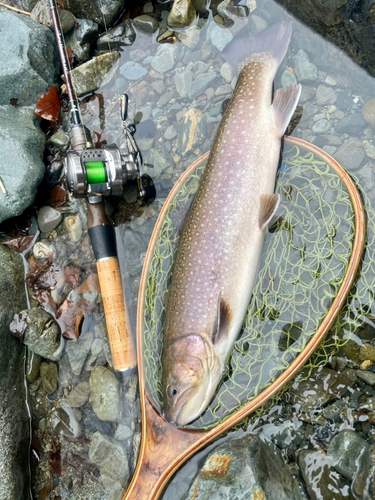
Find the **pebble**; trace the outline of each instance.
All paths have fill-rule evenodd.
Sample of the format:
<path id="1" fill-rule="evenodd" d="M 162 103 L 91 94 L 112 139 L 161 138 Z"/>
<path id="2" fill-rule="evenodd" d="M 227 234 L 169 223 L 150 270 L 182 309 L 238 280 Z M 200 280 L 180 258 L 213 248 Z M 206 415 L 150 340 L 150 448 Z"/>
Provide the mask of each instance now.
<path id="1" fill-rule="evenodd" d="M 288 87 L 288 86 L 297 84 L 297 80 L 295 76 L 292 72 L 287 69 L 285 69 L 281 77 L 281 84 L 283 88 Z"/>
<path id="2" fill-rule="evenodd" d="M 160 152 L 156 149 L 152 148 L 148 154 L 147 159 L 147 163 L 153 166 L 153 168 L 151 168 L 146 172 L 150 175 L 156 178 L 158 178 L 163 175 L 162 177 L 171 176 L 173 172 L 173 166 L 167 158 Z"/>
<path id="3" fill-rule="evenodd" d="M 361 455 L 370 446 L 357 433 L 351 430 L 343 430 L 336 435 L 329 444 L 327 450 L 327 455 L 330 465 L 332 466 L 347 479 L 352 480 L 356 473 L 358 465 L 358 460 Z"/>
<path id="4" fill-rule="evenodd" d="M 121 419 L 120 385 L 115 375 L 110 369 L 100 366 L 92 370 L 90 378 L 90 386 L 91 394 L 90 398 L 92 405 L 94 411 L 100 420 L 113 422 Z"/>
<path id="5" fill-rule="evenodd" d="M 210 35 L 212 44 L 221 52 L 224 50 L 227 45 L 231 42 L 233 38 L 233 34 L 227 29 L 218 25 L 216 25 L 212 30 Z"/>
<path id="6" fill-rule="evenodd" d="M 315 89 L 312 87 L 304 84 L 302 87 L 300 98 L 300 103 L 304 103 L 308 101 L 310 101 L 315 97 L 316 93 Z"/>
<path id="7" fill-rule="evenodd" d="M 226 62 L 221 66 L 220 71 L 221 75 L 226 82 L 229 83 L 230 83 L 235 76 L 235 74 L 231 66 L 228 62 Z"/>
<path id="8" fill-rule="evenodd" d="M 41 0 L 36 3 L 30 14 L 30 19 L 36 22 L 47 26 L 51 29 L 53 29 L 53 21 L 49 3 L 48 0 Z M 75 18 L 73 14 L 68 10 L 58 8 L 59 19 L 61 25 L 61 29 L 63 33 L 67 33 L 72 30 L 75 24 Z"/>
<path id="9" fill-rule="evenodd" d="M 152 13 L 154 9 L 153 6 L 152 2 L 150 1 L 151 2 L 147 2 L 143 7 L 143 12 L 146 13 Z"/>
<path id="10" fill-rule="evenodd" d="M 40 374 L 42 382 L 43 387 L 47 394 L 52 394 L 56 391 L 58 383 L 58 369 L 56 364 L 52 362 L 50 363 L 42 362 L 40 366 Z"/>
<path id="11" fill-rule="evenodd" d="M 200 144 L 205 140 L 207 132 L 207 125 L 206 120 L 202 112 L 197 109 L 193 108 L 188 110 L 184 117 L 181 129 L 178 136 L 178 150 L 184 155 L 195 149 Z"/>
<path id="12" fill-rule="evenodd" d="M 327 76 L 325 80 L 324 81 L 324 82 L 326 85 L 335 86 L 337 85 L 337 81 L 333 78 L 329 76 Z"/>
<path id="13" fill-rule="evenodd" d="M 364 147 L 363 143 L 359 139 L 351 138 L 346 141 L 338 150 L 335 154 L 334 157 L 343 167 L 349 170 L 355 170 L 359 168 L 365 155 Z"/>
<path id="14" fill-rule="evenodd" d="M 295 72 L 297 77 L 299 81 L 314 81 L 318 78 L 318 73 L 317 69 L 315 65 L 309 61 L 309 58 L 306 52 L 302 49 L 300 49 L 295 57 Z"/>
<path id="15" fill-rule="evenodd" d="M 374 386 L 375 384 L 375 373 L 367 371 L 365 371 L 357 370 L 356 372 L 357 376 L 367 384 L 371 386 Z"/>
<path id="16" fill-rule="evenodd" d="M 333 156 L 337 150 L 337 147 L 333 146 L 332 146 L 327 145 L 323 147 L 323 150 L 329 154 L 331 156 Z"/>
<path id="17" fill-rule="evenodd" d="M 115 439 L 120 441 L 124 441 L 128 439 L 133 436 L 134 433 L 131 428 L 127 425 L 123 423 L 119 423 L 114 436 Z"/>
<path id="18" fill-rule="evenodd" d="M 91 347 L 91 351 L 94 356 L 98 355 L 102 350 L 103 348 L 103 343 L 104 343 L 103 339 L 99 338 L 98 338 L 94 340 Z"/>
<path id="19" fill-rule="evenodd" d="M 130 90 L 138 107 L 143 106 L 147 103 L 152 102 L 155 98 L 155 94 L 151 86 L 145 81 L 141 81 Z"/>
<path id="20" fill-rule="evenodd" d="M 20 322 L 19 317 L 26 328 L 23 333 L 23 343 L 28 346 L 31 351 L 45 358 L 55 361 L 61 357 L 61 340 L 60 329 L 53 317 L 41 308 L 37 307 L 22 311 L 17 316 L 16 314 L 17 322 Z M 13 322 L 11 326 L 12 329 Z"/>
<path id="21" fill-rule="evenodd" d="M 133 24 L 134 28 L 144 34 L 151 34 L 157 31 L 159 26 L 158 23 L 157 19 L 149 15 L 145 14 L 134 18 L 133 20 Z"/>
<path id="22" fill-rule="evenodd" d="M 220 96 L 228 94 L 232 94 L 232 87 L 229 84 L 218 86 L 215 92 L 215 96 Z"/>
<path id="23" fill-rule="evenodd" d="M 62 220 L 62 216 L 60 212 L 53 208 L 49 206 L 44 206 L 39 209 L 38 216 L 38 224 L 39 228 L 42 233 L 50 233 L 59 225 Z"/>
<path id="24" fill-rule="evenodd" d="M 195 49 L 198 45 L 200 41 L 201 30 L 198 26 L 194 25 L 182 31 L 177 31 L 176 35 L 179 41 L 180 41 L 187 47 L 192 50 Z"/>
<path id="25" fill-rule="evenodd" d="M 200 74 L 201 78 L 198 78 L 193 81 L 189 87 L 188 92 L 188 96 L 190 100 L 193 100 L 203 94 L 206 89 L 216 78 L 216 73 L 212 73 L 214 74 Z"/>
<path id="26" fill-rule="evenodd" d="M 375 348 L 373 345 L 369 344 L 364 344 L 360 347 L 360 351 L 359 356 L 361 361 L 366 360 L 368 360 L 375 361 Z"/>
<path id="27" fill-rule="evenodd" d="M 84 405 L 88 399 L 90 394 L 90 387 L 88 382 L 81 382 L 75 387 L 63 401 L 64 406 L 68 406 L 74 408 L 80 407 Z"/>
<path id="28" fill-rule="evenodd" d="M 165 130 L 164 137 L 165 139 L 170 140 L 174 139 L 177 135 L 177 132 L 174 126 L 172 125 L 166 128 L 168 129 Z"/>
<path id="29" fill-rule="evenodd" d="M 86 332 L 85 335 L 80 337 L 76 340 L 68 340 L 66 344 L 66 351 L 68 355 L 72 371 L 76 375 L 80 375 L 81 371 L 91 347 L 94 337 L 92 332 Z"/>
<path id="30" fill-rule="evenodd" d="M 312 133 L 316 135 L 325 134 L 326 134 L 331 130 L 332 124 L 332 123 L 325 119 L 320 119 L 313 124 L 312 129 Z"/>
<path id="31" fill-rule="evenodd" d="M 254 35 L 262 31 L 268 27 L 268 23 L 261 17 L 255 14 L 252 14 L 249 19 L 249 22 L 250 32 Z"/>
<path id="32" fill-rule="evenodd" d="M 49 258 L 52 260 L 55 253 L 54 247 L 50 241 L 50 240 L 45 239 L 38 242 L 34 245 L 33 250 L 33 254 L 36 259 L 42 259 Z"/>
<path id="33" fill-rule="evenodd" d="M 152 68 L 157 72 L 161 73 L 165 73 L 171 70 L 175 65 L 178 59 L 180 52 L 179 44 L 171 44 L 167 43 L 160 45 L 155 55 L 151 64 Z"/>
<path id="34" fill-rule="evenodd" d="M 316 94 L 317 104 L 320 106 L 333 105 L 336 101 L 337 97 L 335 93 L 331 87 L 327 87 L 323 85 L 319 85 L 317 89 Z"/>
<path id="35" fill-rule="evenodd" d="M 342 111 L 341 110 L 337 110 L 334 115 L 337 119 L 341 120 L 345 117 L 345 113 Z"/>
<path id="36" fill-rule="evenodd" d="M 59 131 L 53 134 L 48 141 L 49 144 L 54 147 L 59 149 L 64 152 L 68 149 L 70 143 L 70 139 L 68 134 L 66 134 L 63 130 L 59 130 Z"/>
<path id="37" fill-rule="evenodd" d="M 192 0 L 174 0 L 171 11 L 170 11 L 167 22 L 169 26 L 176 27 L 183 27 L 190 26 L 195 19 L 196 13 Z"/>
<path id="38" fill-rule="evenodd" d="M 80 241 L 83 235 L 83 229 L 81 220 L 78 214 L 74 214 L 76 215 L 70 215 L 66 217 L 65 216 L 64 223 L 66 229 L 67 229 L 70 240 L 74 243 Z"/>
<path id="39" fill-rule="evenodd" d="M 194 75 L 192 71 L 185 70 L 180 72 L 176 72 L 176 74 L 174 80 L 175 86 L 177 91 L 181 98 L 185 98 L 192 83 L 194 78 Z"/>
<path id="40" fill-rule="evenodd" d="M 343 400 L 337 400 L 337 401 L 330 405 L 326 407 L 322 410 L 322 414 L 327 420 L 331 420 L 335 422 L 340 422 L 341 420 L 341 409 L 345 407 L 348 404 Z"/>
<path id="41" fill-rule="evenodd" d="M 372 369 L 375 366 L 375 362 L 374 361 L 366 360 L 364 362 L 363 360 L 361 364 L 360 365 L 360 369 L 364 371 L 368 371 Z"/>
<path id="42" fill-rule="evenodd" d="M 147 69 L 137 62 L 133 61 L 128 61 L 120 67 L 120 73 L 127 79 L 131 81 L 135 81 L 140 79 L 147 74 Z"/>
<path id="43" fill-rule="evenodd" d="M 155 80 L 151 85 L 152 89 L 159 94 L 163 94 L 165 92 L 166 88 L 164 82 L 160 80 Z"/>
<path id="44" fill-rule="evenodd" d="M 358 172 L 361 177 L 363 181 L 363 185 L 365 185 L 367 190 L 371 190 L 375 185 L 374 162 L 370 161 L 363 166 Z M 366 346 L 361 346 L 360 353 L 360 360 L 368 360 L 375 361 L 375 348 L 369 344 L 364 345 Z M 362 348 L 367 347 L 364 349 Z M 367 348 L 368 345 L 368 350 Z"/>
<path id="45" fill-rule="evenodd" d="M 372 159 L 375 159 L 375 146 L 372 144 L 367 144 L 365 147 L 365 152 L 368 157 Z"/>
<path id="46" fill-rule="evenodd" d="M 51 423 L 52 427 L 57 434 L 61 434 L 70 439 L 75 440 L 79 439 L 81 436 L 81 428 L 79 423 L 75 417 L 72 409 L 68 407 L 58 407 L 52 412 L 51 419 Z"/>
<path id="47" fill-rule="evenodd" d="M 375 99 L 371 99 L 365 103 L 362 109 L 362 115 L 365 120 L 369 125 L 375 129 Z"/>
<path id="48" fill-rule="evenodd" d="M 365 121 L 360 113 L 355 113 L 348 116 L 344 118 L 337 124 L 336 129 L 337 134 L 344 134 L 346 133 L 352 136 L 358 135 L 365 129 L 367 125 Z"/>

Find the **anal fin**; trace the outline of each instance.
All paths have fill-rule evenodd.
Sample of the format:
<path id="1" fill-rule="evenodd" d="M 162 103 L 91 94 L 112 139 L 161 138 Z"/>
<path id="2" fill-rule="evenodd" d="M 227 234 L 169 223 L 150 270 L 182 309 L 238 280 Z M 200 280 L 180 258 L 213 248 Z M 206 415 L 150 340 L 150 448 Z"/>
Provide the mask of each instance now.
<path id="1" fill-rule="evenodd" d="M 220 292 L 218 299 L 217 316 L 213 327 L 212 336 L 212 340 L 213 344 L 218 344 L 223 338 L 228 336 L 229 328 L 229 324 L 231 317 L 231 311 L 229 306 L 224 299 L 221 298 L 221 294 Z"/>
<path id="2" fill-rule="evenodd" d="M 288 125 L 292 117 L 299 100 L 300 95 L 301 91 L 301 85 L 300 84 L 296 85 L 291 85 L 282 89 L 278 89 L 275 94 L 272 106 L 274 114 L 276 128 L 279 138 L 283 136 Z"/>
<path id="3" fill-rule="evenodd" d="M 270 195 L 261 195 L 260 200 L 259 229 L 263 230 L 271 220 L 275 214 L 279 205 L 280 201 L 280 194 L 272 194 Z"/>

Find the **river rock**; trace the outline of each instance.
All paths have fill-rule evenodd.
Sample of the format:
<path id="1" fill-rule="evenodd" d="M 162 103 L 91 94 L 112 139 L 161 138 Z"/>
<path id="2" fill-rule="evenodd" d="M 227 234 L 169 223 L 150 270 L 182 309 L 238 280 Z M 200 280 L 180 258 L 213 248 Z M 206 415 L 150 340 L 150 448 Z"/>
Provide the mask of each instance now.
<path id="1" fill-rule="evenodd" d="M 351 387 L 355 381 L 356 377 L 353 371 L 345 371 L 338 373 L 333 370 L 324 367 L 319 369 L 314 370 L 306 380 L 300 380 L 307 376 L 307 371 L 303 370 L 301 374 L 296 380 L 289 391 L 289 395 L 293 404 L 297 407 L 299 412 L 308 413 L 330 401 L 340 398 L 348 389 L 348 386 Z"/>
<path id="2" fill-rule="evenodd" d="M 7 191 L 8 196 L 3 196 L 0 190 L 0 222 L 12 217 L 20 215 L 34 200 L 37 188 L 42 180 L 45 169 L 43 159 L 46 139 L 39 126 L 39 120 L 33 113 L 34 109 L 26 107 L 0 106 L 0 145 L 1 167 L 1 179 Z M 0 48 L 1 46 L 1 19 L 2 11 L 0 11 Z M 2 90 L 7 91 L 7 86 L 2 86 L 0 77 L 0 86 Z"/>
<path id="3" fill-rule="evenodd" d="M 339 134 L 344 134 L 346 133 L 353 136 L 360 134 L 366 127 L 368 125 L 360 113 L 355 113 L 348 116 L 339 121 L 336 127 L 336 132 Z"/>
<path id="4" fill-rule="evenodd" d="M 173 166 L 169 160 L 169 159 L 156 149 L 152 148 L 149 152 L 147 156 L 147 161 L 146 163 L 152 167 L 145 169 L 146 173 L 153 177 L 158 178 L 162 177 L 167 178 L 171 177 L 173 173 Z"/>
<path id="5" fill-rule="evenodd" d="M 100 419 L 104 421 L 112 421 L 112 422 L 120 420 L 121 416 L 120 385 L 115 375 L 110 369 L 100 366 L 92 370 L 90 378 L 90 386 L 91 394 L 90 398 L 93 409 L 98 417 Z"/>
<path id="6" fill-rule="evenodd" d="M 157 31 L 158 29 L 158 23 L 157 19 L 149 15 L 145 14 L 137 17 L 133 19 L 133 24 L 136 29 L 137 30 L 144 34 L 151 34 Z"/>
<path id="7" fill-rule="evenodd" d="M 297 84 L 297 80 L 295 76 L 292 72 L 287 69 L 285 69 L 281 77 L 281 84 L 283 88 L 288 87 L 288 86 Z"/>
<path id="8" fill-rule="evenodd" d="M 5 9 L 0 10 L 0 59 L 8 63 L 0 65 L 0 105 L 9 105 L 11 99 L 16 99 L 18 105 L 35 107 L 36 102 L 42 94 L 48 92 L 48 87 L 55 85 L 60 67 L 54 33 L 50 29 L 30 19 L 26 16 L 17 14 Z M 12 117 L 1 117 L 0 122 L 4 129 L 12 127 Z M 13 165 L 17 164 L 21 168 L 22 161 L 15 161 Z"/>
<path id="9" fill-rule="evenodd" d="M 68 233 L 70 240 L 74 243 L 76 243 L 82 238 L 83 234 L 83 229 L 81 220 L 78 214 L 73 214 L 75 215 L 70 215 L 66 217 L 65 216 L 64 223 L 65 227 Z"/>
<path id="10" fill-rule="evenodd" d="M 27 358 L 26 377 L 29 383 L 31 383 L 35 382 L 39 375 L 40 366 L 42 361 L 42 357 L 28 349 L 27 352 Z"/>
<path id="11" fill-rule="evenodd" d="M 39 228 L 42 233 L 49 233 L 53 231 L 60 223 L 62 219 L 62 214 L 55 209 L 49 206 L 41 207 L 38 213 L 38 224 Z"/>
<path id="12" fill-rule="evenodd" d="M 374 386 L 375 384 L 375 373 L 366 371 L 358 370 L 356 372 L 357 376 L 367 384 L 371 386 Z"/>
<path id="13" fill-rule="evenodd" d="M 134 29 L 130 21 L 127 19 L 121 23 L 100 36 L 98 40 L 97 45 L 98 50 L 111 50 L 108 48 L 118 47 L 129 46 L 133 44 L 136 38 L 136 34 Z"/>
<path id="14" fill-rule="evenodd" d="M 96 90 L 100 87 L 108 84 L 115 74 L 120 56 L 118 52 L 109 52 L 93 58 L 87 62 L 79 66 L 71 71 L 71 75 L 75 90 L 78 96 Z"/>
<path id="15" fill-rule="evenodd" d="M 88 382 L 81 382 L 75 387 L 63 401 L 64 406 L 74 407 L 78 407 L 83 406 L 88 399 L 90 394 L 90 387 Z"/>
<path id="16" fill-rule="evenodd" d="M 43 362 L 40 367 L 40 374 L 42 382 L 43 387 L 47 394 L 53 394 L 57 388 L 58 382 L 58 372 L 57 365 L 51 361 L 51 363 Z"/>
<path id="17" fill-rule="evenodd" d="M 362 109 L 362 115 L 365 120 L 369 125 L 375 129 L 375 99 L 371 99 L 365 103 Z"/>
<path id="18" fill-rule="evenodd" d="M 62 350 L 60 329 L 53 317 L 41 308 L 34 307 L 34 308 L 24 310 L 15 316 L 11 326 L 13 332 L 18 331 L 17 336 L 23 339 L 23 343 L 29 347 L 29 349 L 43 357 L 53 361 L 60 359 Z"/>
<path id="19" fill-rule="evenodd" d="M 90 57 L 92 46 L 95 42 L 98 36 L 98 30 L 99 28 L 97 23 L 91 20 L 85 19 L 75 19 L 75 29 L 65 35 L 65 44 L 68 50 L 69 46 L 74 56 L 75 60 L 80 63 L 86 62 Z"/>
<path id="20" fill-rule="evenodd" d="M 75 417 L 73 412 L 71 408 L 67 407 L 58 407 L 52 412 L 51 419 L 51 425 L 56 434 L 61 435 L 73 440 L 78 440 L 81 436 L 81 427 L 79 423 Z"/>
<path id="21" fill-rule="evenodd" d="M 169 26 L 174 27 L 183 27 L 188 26 L 192 23 L 196 16 L 196 12 L 192 3 L 192 0 L 174 0 L 171 11 L 170 11 L 167 22 Z"/>
<path id="22" fill-rule="evenodd" d="M 27 306 L 24 279 L 24 266 L 21 256 L 10 248 L 0 245 L 0 499 L 5 500 L 26 500 L 30 499 L 29 456 L 29 447 L 30 439 L 29 434 L 30 422 L 25 402 L 26 398 L 24 378 L 24 350 L 20 344 L 19 340 L 9 334 L 9 326 L 14 315 L 18 313 Z"/>
<path id="23" fill-rule="evenodd" d="M 299 81 L 315 81 L 318 76 L 317 67 L 312 63 L 311 63 L 307 54 L 302 48 L 297 53 L 295 57 L 295 72 L 297 77 Z"/>
<path id="24" fill-rule="evenodd" d="M 361 457 L 360 457 L 356 475 L 353 481 L 352 486 L 352 491 L 354 495 L 357 500 L 371 500 L 374 498 L 375 488 L 375 446 L 373 443 L 370 448 L 365 450 Z"/>
<path id="25" fill-rule="evenodd" d="M 176 89 L 181 98 L 185 98 L 187 95 L 189 89 L 193 81 L 194 75 L 192 71 L 186 70 L 184 68 L 180 68 L 183 70 L 181 71 L 176 70 L 176 73 L 174 79 Z"/>
<path id="26" fill-rule="evenodd" d="M 185 155 L 195 148 L 205 140 L 207 132 L 207 125 L 206 120 L 202 112 L 197 109 L 193 108 L 188 110 L 184 117 L 181 129 L 178 136 L 178 150 Z"/>
<path id="27" fill-rule="evenodd" d="M 233 35 L 230 30 L 224 27 L 225 26 L 216 25 L 212 30 L 210 35 L 212 44 L 221 52 L 225 49 L 225 48 L 233 39 Z"/>
<path id="28" fill-rule="evenodd" d="M 72 371 L 76 375 L 80 375 L 83 366 L 85 362 L 92 345 L 94 337 L 93 333 L 87 331 L 84 336 L 80 337 L 76 340 L 68 340 L 66 346 L 66 351 L 69 357 L 70 362 Z"/>
<path id="29" fill-rule="evenodd" d="M 202 95 L 210 84 L 216 79 L 216 73 L 206 73 L 204 74 L 200 74 L 199 77 L 194 80 L 189 87 L 188 92 L 188 96 L 191 101 Z"/>
<path id="30" fill-rule="evenodd" d="M 110 28 L 118 18 L 118 16 L 123 10 L 125 6 L 125 0 L 69 0 L 69 6 L 72 13 L 78 18 L 90 19 L 105 28 Z"/>
<path id="31" fill-rule="evenodd" d="M 343 430 L 336 435 L 329 444 L 327 450 L 327 455 L 330 465 L 334 467 L 338 472 L 351 481 L 356 473 L 358 465 L 358 460 L 362 454 L 369 448 L 369 444 L 355 432 L 351 430 Z"/>
<path id="32" fill-rule="evenodd" d="M 149 102 L 152 102 L 155 98 L 155 94 L 152 88 L 147 82 L 143 81 L 140 82 L 131 89 L 131 92 L 133 96 L 138 107 L 142 106 Z"/>
<path id="33" fill-rule="evenodd" d="M 252 14 L 249 19 L 250 32 L 254 35 L 262 31 L 268 27 L 268 24 L 262 17 L 255 14 Z"/>
<path id="34" fill-rule="evenodd" d="M 320 106 L 333 105 L 336 101 L 337 97 L 333 89 L 324 85 L 319 85 L 316 91 L 316 95 L 317 103 Z"/>
<path id="35" fill-rule="evenodd" d="M 120 73 L 128 80 L 134 81 L 138 80 L 147 74 L 147 70 L 145 67 L 138 63 L 133 61 L 128 61 L 123 65 L 122 65 L 120 69 Z"/>
<path id="36" fill-rule="evenodd" d="M 244 500 L 254 499 L 265 500 L 302 500 L 306 497 L 298 480 L 292 475 L 291 471 L 282 458 L 281 451 L 271 442 L 263 441 L 256 435 L 248 435 L 243 438 L 229 441 L 219 446 L 208 455 L 201 470 L 190 488 L 187 498 L 199 500 L 225 500 L 229 499 Z"/>
<path id="37" fill-rule="evenodd" d="M 330 130 L 332 126 L 331 122 L 323 118 L 313 123 L 312 128 L 312 133 L 316 135 L 325 134 L 327 134 Z"/>
<path id="38" fill-rule="evenodd" d="M 120 500 L 124 495 L 129 478 L 129 466 L 127 454 L 123 445 L 116 440 L 99 432 L 95 432 L 92 436 L 89 451 L 90 460 L 99 468 L 102 481 L 108 494 L 108 497 L 114 500 Z"/>
<path id="39" fill-rule="evenodd" d="M 177 37 L 184 45 L 193 50 L 197 47 L 200 41 L 200 38 L 201 30 L 198 26 L 194 25 L 193 25 L 181 31 L 178 31 L 176 35 Z"/>
<path id="40" fill-rule="evenodd" d="M 309 450 L 302 450 L 299 454 L 299 466 L 308 492 L 310 496 L 311 500 L 336 500 L 339 498 L 342 500 L 347 499 L 349 500 L 353 497 L 349 496 L 347 481 L 338 475 L 334 468 L 330 466 L 327 459 L 319 451 Z M 344 491 L 348 492 L 345 496 Z"/>
<path id="41" fill-rule="evenodd" d="M 364 144 L 359 139 L 351 138 L 346 141 L 338 150 L 335 154 L 334 157 L 341 165 L 349 170 L 357 170 L 360 166 L 365 155 L 365 151 Z"/>
<path id="42" fill-rule="evenodd" d="M 170 71 L 175 65 L 178 59 L 180 49 L 178 44 L 161 44 L 158 49 L 151 63 L 152 68 L 156 71 L 160 73 L 164 73 Z"/>
<path id="43" fill-rule="evenodd" d="M 54 29 L 53 21 L 51 11 L 50 5 L 48 0 L 39 0 L 31 12 L 30 17 L 34 21 L 44 25 L 51 29 Z M 62 31 L 65 33 L 69 32 L 74 27 L 75 23 L 75 18 L 73 14 L 68 10 L 57 8 L 58 12 Z"/>

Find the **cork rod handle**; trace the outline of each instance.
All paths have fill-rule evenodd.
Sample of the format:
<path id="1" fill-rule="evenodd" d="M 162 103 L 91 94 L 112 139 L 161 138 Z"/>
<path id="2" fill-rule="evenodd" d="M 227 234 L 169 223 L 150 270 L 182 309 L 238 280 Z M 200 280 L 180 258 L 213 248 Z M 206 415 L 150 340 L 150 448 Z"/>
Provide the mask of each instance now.
<path id="1" fill-rule="evenodd" d="M 130 325 L 128 313 L 124 298 L 120 271 L 118 259 L 115 257 L 97 261 L 98 274 L 105 314 L 113 362 L 115 370 L 127 370 L 136 366 L 136 351 Z"/>

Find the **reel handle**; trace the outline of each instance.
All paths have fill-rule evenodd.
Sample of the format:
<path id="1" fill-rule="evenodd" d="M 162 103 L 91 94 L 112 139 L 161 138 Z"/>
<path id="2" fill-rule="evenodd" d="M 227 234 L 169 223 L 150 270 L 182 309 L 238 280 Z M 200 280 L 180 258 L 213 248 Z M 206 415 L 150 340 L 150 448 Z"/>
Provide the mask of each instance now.
<path id="1" fill-rule="evenodd" d="M 106 321 L 114 368 L 119 371 L 127 371 L 135 368 L 137 364 L 136 351 L 125 301 L 116 247 L 114 231 L 107 218 L 105 213 L 103 201 L 93 204 L 87 201 L 88 217 L 87 222 L 88 232 L 97 262 L 98 275 L 103 302 Z"/>

